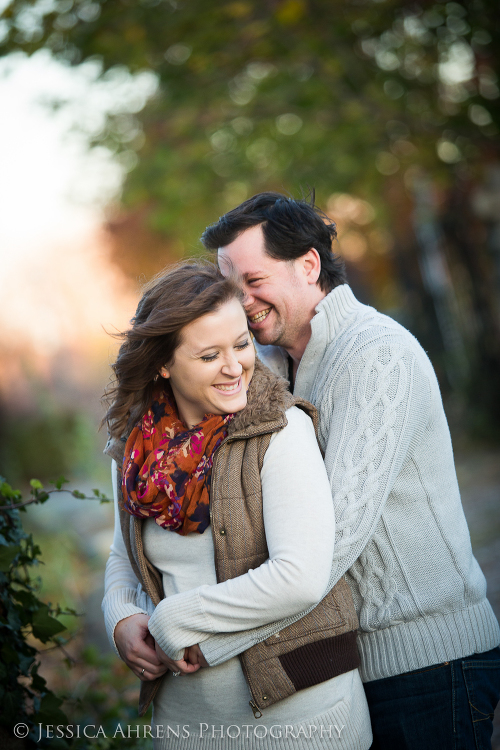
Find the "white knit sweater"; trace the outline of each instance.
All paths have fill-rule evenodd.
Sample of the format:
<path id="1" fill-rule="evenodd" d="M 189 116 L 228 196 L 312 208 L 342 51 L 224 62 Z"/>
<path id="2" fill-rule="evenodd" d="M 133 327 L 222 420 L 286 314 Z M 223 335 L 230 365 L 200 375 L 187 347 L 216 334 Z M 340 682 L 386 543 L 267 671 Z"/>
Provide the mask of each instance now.
<path id="1" fill-rule="evenodd" d="M 156 608 L 142 589 L 130 565 L 119 521 L 115 464 L 113 472 L 115 503 L 115 533 L 106 569 L 103 608 L 108 635 L 114 647 L 114 629 L 120 620 L 137 613 L 150 614 L 149 629 L 162 648 L 173 658 L 182 658 L 185 646 L 208 643 L 215 633 L 229 633 L 255 627 L 278 617 L 293 621 L 301 617 L 301 610 L 315 606 L 322 597 L 328 582 L 334 544 L 335 522 L 328 479 L 317 443 L 312 422 L 301 409 L 293 407 L 285 412 L 288 422 L 284 429 L 272 436 L 261 470 L 263 514 L 269 558 L 264 564 L 236 578 L 217 584 L 211 531 L 184 537 L 159 528 L 151 518 L 143 523 L 143 542 L 147 557 L 162 573 L 165 597 Z M 368 709 L 358 669 L 298 692 L 265 710 L 261 719 L 254 719 L 249 703 L 250 696 L 238 659 L 222 659 L 215 669 L 203 669 L 178 681 L 167 675 L 155 700 L 153 715 L 156 726 L 188 726 L 189 738 L 183 738 L 182 747 L 188 750 L 217 750 L 273 748 L 277 750 L 328 750 L 333 746 L 347 750 L 368 750 L 372 741 Z M 234 741 L 227 735 L 213 739 L 209 732 L 200 737 L 200 725 L 259 726 L 265 730 L 289 727 L 294 732 L 284 740 L 267 735 L 265 742 L 253 735 Z M 165 750 L 173 745 L 169 741 L 154 743 L 155 750 Z M 308 739 L 298 730 L 305 726 Z M 328 532 L 318 537 L 318 528 Z M 341 728 L 341 736 L 336 734 L 335 726 Z"/>
<path id="2" fill-rule="evenodd" d="M 362 660 L 362 679 L 371 681 L 491 649 L 500 643 L 500 629 L 486 596 L 486 581 L 472 552 L 458 487 L 449 431 L 435 374 L 429 359 L 415 338 L 397 322 L 358 302 L 347 285 L 339 286 L 322 300 L 311 323 L 312 334 L 297 371 L 294 394 L 313 402 L 320 414 L 320 437 L 335 506 L 336 534 L 331 584 L 345 574 L 352 590 L 360 622 L 358 643 Z M 218 664 L 283 627 L 279 623 L 239 634 L 215 636 L 203 644 L 203 651 L 210 664 Z M 281 376 L 288 377 L 288 361 L 285 351 L 275 347 L 258 347 L 261 360 Z"/>

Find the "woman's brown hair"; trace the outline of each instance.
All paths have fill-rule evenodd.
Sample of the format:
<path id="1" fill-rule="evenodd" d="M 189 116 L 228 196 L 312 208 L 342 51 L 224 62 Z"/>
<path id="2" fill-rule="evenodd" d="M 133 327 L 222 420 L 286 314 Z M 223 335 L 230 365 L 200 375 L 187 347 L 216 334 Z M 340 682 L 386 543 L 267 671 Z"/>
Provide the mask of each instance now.
<path id="1" fill-rule="evenodd" d="M 233 277 L 225 278 L 214 264 L 195 262 L 186 262 L 162 271 L 145 286 L 130 329 L 116 336 L 123 339 L 116 361 L 112 366 L 115 378 L 105 394 L 105 400 L 110 405 L 103 420 L 112 436 L 121 437 L 140 419 L 150 406 L 156 381 L 161 367 L 172 363 L 176 348 L 180 345 L 183 327 L 206 314 L 216 311 L 222 304 L 235 298 L 242 302 L 244 294 Z"/>

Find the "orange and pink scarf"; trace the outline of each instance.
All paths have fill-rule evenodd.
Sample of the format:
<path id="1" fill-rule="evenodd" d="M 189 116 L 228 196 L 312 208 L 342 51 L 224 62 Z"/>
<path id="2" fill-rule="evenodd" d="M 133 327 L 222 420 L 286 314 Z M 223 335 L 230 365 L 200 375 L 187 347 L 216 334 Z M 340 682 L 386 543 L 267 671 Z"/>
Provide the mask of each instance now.
<path id="1" fill-rule="evenodd" d="M 125 510 L 132 515 L 142 518 L 153 518 L 159 526 L 183 535 L 194 532 L 203 533 L 210 524 L 209 509 L 211 474 L 214 452 L 227 435 L 227 426 L 235 415 L 229 414 L 224 416 L 209 414 L 197 425 L 189 430 L 180 419 L 173 396 L 161 388 L 155 395 L 153 402 L 141 422 L 135 426 L 126 443 L 123 465 L 123 476 L 122 485 Z"/>

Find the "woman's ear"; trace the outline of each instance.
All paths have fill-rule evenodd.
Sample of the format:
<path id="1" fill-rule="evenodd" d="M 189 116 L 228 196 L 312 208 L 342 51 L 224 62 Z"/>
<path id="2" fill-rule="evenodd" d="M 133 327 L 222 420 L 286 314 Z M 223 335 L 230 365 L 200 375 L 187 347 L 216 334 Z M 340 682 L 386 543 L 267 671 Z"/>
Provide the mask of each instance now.
<path id="1" fill-rule="evenodd" d="M 170 377 L 170 373 L 169 369 L 165 366 L 160 369 L 160 375 L 165 378 L 169 378 Z"/>

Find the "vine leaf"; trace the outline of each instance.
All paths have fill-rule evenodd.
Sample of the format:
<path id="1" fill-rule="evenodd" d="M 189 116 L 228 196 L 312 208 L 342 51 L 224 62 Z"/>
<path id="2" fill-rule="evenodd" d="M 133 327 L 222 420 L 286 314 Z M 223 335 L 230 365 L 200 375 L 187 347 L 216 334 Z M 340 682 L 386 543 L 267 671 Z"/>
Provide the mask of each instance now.
<path id="1" fill-rule="evenodd" d="M 0 546 L 0 572 L 7 572 L 9 569 L 13 561 L 19 553 L 21 551 L 21 547 L 18 545 L 11 545 L 7 546 Z"/>
<path id="2" fill-rule="evenodd" d="M 59 621 L 51 616 L 49 608 L 47 605 L 42 605 L 34 615 L 32 623 L 32 631 L 34 636 L 44 643 L 46 642 L 59 632 L 66 630 L 66 627 Z"/>
<path id="3" fill-rule="evenodd" d="M 48 692 L 43 696 L 40 704 L 40 708 L 33 720 L 35 725 L 37 724 L 48 725 L 63 725 L 68 724 L 68 719 L 64 713 L 59 709 L 63 701 L 51 692 Z"/>
<path id="4" fill-rule="evenodd" d="M 64 484 L 68 484 L 70 480 L 66 479 L 63 474 L 54 481 L 50 483 L 54 484 L 57 490 L 61 490 Z"/>

